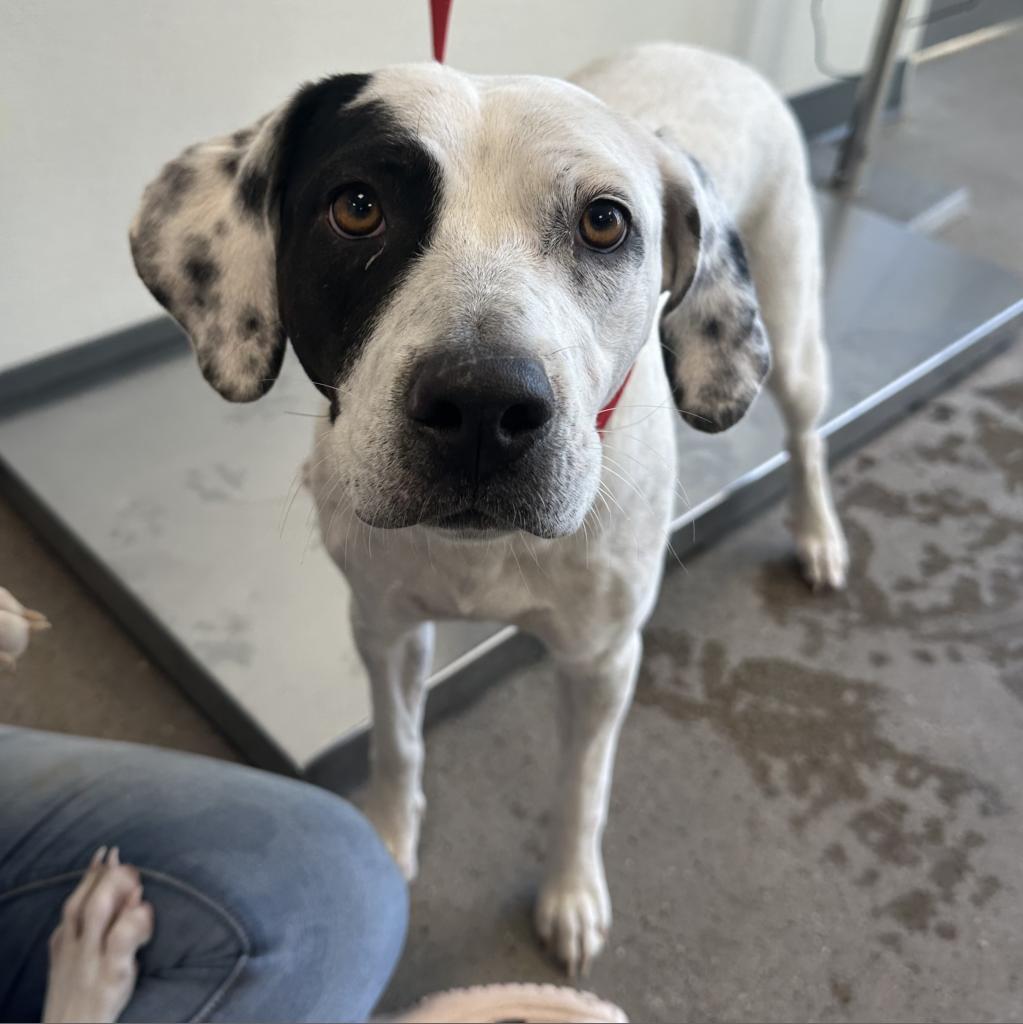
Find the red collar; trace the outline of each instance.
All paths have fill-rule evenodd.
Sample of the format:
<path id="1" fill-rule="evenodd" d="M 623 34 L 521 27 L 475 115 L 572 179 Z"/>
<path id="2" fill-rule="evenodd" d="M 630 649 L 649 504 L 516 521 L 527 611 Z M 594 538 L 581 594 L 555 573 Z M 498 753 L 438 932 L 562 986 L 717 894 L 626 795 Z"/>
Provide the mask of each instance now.
<path id="1" fill-rule="evenodd" d="M 598 411 L 596 418 L 596 427 L 599 433 L 603 433 L 615 411 L 628 384 L 634 369 L 634 363 L 626 373 L 621 385 L 610 400 L 608 404 Z"/>

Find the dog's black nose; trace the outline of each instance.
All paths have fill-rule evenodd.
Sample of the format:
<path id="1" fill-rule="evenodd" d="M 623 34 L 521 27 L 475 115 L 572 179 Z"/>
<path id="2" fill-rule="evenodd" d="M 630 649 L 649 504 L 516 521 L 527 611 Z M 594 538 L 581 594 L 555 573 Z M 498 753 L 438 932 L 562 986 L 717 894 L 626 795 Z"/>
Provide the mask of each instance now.
<path id="1" fill-rule="evenodd" d="M 546 373 L 538 360 L 520 356 L 471 358 L 458 354 L 436 354 L 423 360 L 412 374 L 405 412 L 416 430 L 430 437 L 447 466 L 477 480 L 485 478 L 522 456 L 543 434 L 554 413 L 554 395 Z"/>

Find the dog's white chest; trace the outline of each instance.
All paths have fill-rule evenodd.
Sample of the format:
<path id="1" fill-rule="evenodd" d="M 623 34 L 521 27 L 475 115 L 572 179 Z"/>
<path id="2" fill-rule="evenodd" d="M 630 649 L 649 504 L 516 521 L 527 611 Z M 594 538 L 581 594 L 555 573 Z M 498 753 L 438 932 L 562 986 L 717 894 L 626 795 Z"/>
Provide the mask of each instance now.
<path id="1" fill-rule="evenodd" d="M 426 618 L 449 618 L 515 622 L 535 607 L 538 599 L 545 589 L 537 578 L 538 560 L 525 549 L 529 544 L 516 537 L 478 545 L 451 547 L 432 543 L 432 563 L 427 559 L 426 572 L 420 573 L 413 579 L 406 578 L 405 590 L 409 603 Z"/>

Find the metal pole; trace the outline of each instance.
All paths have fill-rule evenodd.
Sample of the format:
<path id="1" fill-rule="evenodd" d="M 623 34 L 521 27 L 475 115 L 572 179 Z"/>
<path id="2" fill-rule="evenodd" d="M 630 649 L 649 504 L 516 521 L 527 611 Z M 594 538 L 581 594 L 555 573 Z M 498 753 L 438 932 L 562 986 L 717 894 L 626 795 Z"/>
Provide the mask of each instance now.
<path id="1" fill-rule="evenodd" d="M 910 0 L 886 0 L 872 46 L 871 58 L 857 89 L 851 121 L 850 133 L 843 144 L 831 185 L 849 194 L 855 194 L 860 184 L 868 153 L 891 82 L 903 20 Z"/>

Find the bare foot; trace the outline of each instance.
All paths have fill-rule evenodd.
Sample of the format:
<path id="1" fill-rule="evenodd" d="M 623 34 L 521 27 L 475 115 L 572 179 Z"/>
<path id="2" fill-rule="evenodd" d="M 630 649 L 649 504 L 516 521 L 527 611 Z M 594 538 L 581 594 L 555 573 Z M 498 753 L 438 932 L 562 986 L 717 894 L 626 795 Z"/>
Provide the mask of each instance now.
<path id="1" fill-rule="evenodd" d="M 118 1019 L 133 992 L 137 976 L 136 951 L 151 939 L 153 928 L 153 913 L 151 905 L 142 901 L 142 887 L 137 869 L 120 863 L 117 847 L 108 852 L 104 846 L 97 851 L 80 883 L 64 904 L 61 922 L 51 937 L 49 974 L 43 1018 L 43 1022 L 89 1022 L 93 1024 L 110 1024 Z"/>

